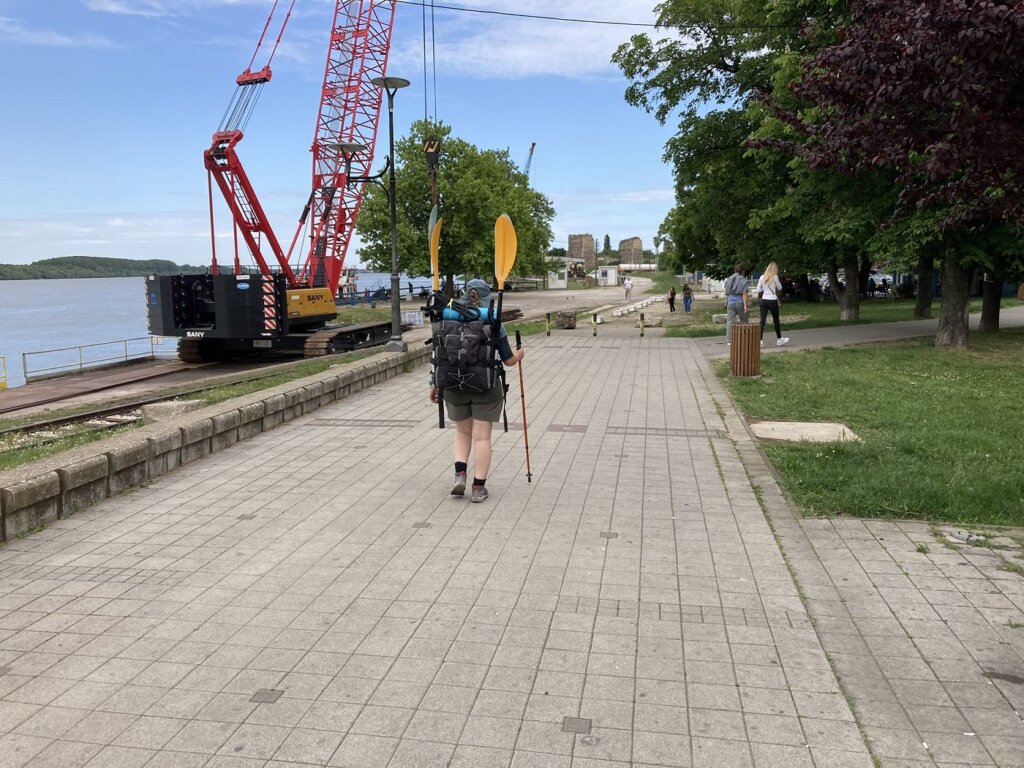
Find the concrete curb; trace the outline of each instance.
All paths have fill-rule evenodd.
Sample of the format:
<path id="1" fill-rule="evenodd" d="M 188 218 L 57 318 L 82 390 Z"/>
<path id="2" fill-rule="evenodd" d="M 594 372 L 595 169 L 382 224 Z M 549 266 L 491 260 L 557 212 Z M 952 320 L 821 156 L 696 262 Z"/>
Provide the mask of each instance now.
<path id="1" fill-rule="evenodd" d="M 383 355 L 222 403 L 200 409 L 0 473 L 0 536 L 5 542 L 177 469 L 310 412 L 403 373 L 430 360 L 430 349 L 423 345 L 404 353 Z"/>

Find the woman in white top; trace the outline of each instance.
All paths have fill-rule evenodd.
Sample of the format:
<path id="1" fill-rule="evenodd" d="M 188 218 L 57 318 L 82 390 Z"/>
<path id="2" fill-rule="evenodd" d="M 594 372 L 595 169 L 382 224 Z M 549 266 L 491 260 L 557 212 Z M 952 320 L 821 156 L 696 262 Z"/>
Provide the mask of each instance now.
<path id="1" fill-rule="evenodd" d="M 777 339 L 776 346 L 783 346 L 789 342 L 789 337 L 783 337 L 781 333 L 779 307 L 779 297 L 782 287 L 778 277 L 778 267 L 774 261 L 769 263 L 763 275 L 759 278 L 756 289 L 760 298 L 760 328 L 761 342 L 763 346 L 763 334 L 768 313 L 771 312 Z"/>

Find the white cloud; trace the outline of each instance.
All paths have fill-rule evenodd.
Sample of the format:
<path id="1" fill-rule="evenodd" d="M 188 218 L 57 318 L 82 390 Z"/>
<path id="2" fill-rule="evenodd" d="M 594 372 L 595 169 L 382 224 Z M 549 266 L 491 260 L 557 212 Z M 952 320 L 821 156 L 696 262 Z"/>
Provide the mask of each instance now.
<path id="1" fill-rule="evenodd" d="M 443 9 L 434 10 L 438 71 L 450 75 L 506 79 L 551 75 L 573 79 L 619 77 L 618 69 L 609 62 L 614 50 L 635 34 L 656 31 L 648 27 L 582 23 Z M 555 5 L 548 0 L 448 0 L 444 5 L 484 11 L 651 25 L 656 17 L 652 0 L 563 0 Z M 270 0 L 84 0 L 87 9 L 99 13 L 157 18 L 191 16 L 217 7 L 252 6 L 258 17 L 271 6 Z M 330 2 L 319 0 L 316 7 L 297 5 L 278 54 L 302 63 L 320 57 L 325 31 L 321 27 L 329 16 Z M 416 29 L 417 34 L 393 37 L 391 59 L 396 68 L 407 69 L 422 61 L 422 37 L 419 31 L 422 9 L 417 5 L 398 4 L 397 15 L 405 31 Z M 275 14 L 274 30 L 283 18 L 287 6 L 283 1 Z"/>
<path id="2" fill-rule="evenodd" d="M 26 263 L 54 257 L 77 255 L 102 256 L 122 258 L 165 258 L 181 263 L 203 264 L 209 261 L 209 222 L 200 212 L 192 213 L 90 215 L 86 214 L 68 215 L 62 218 L 0 219 L 0 263 Z"/>
<path id="3" fill-rule="evenodd" d="M 609 61 L 616 48 L 635 34 L 655 31 L 650 28 L 580 23 L 439 10 L 435 14 L 437 66 L 446 73 L 495 78 L 517 78 L 541 75 L 551 75 L 575 78 L 618 76 L 618 71 Z M 506 0 L 471 0 L 466 6 L 478 9 L 569 18 L 638 23 L 654 23 L 656 17 L 650 0 L 565 0 L 553 6 L 548 0 L 521 0 L 517 4 Z M 409 54 L 410 45 L 402 48 L 402 55 Z"/>
<path id="4" fill-rule="evenodd" d="M 51 30 L 41 29 L 29 29 L 14 19 L 0 16 L 0 40 L 24 45 L 44 47 L 77 48 L 110 48 L 116 46 L 113 41 L 103 36 L 91 34 L 69 35 Z"/>
<path id="5" fill-rule="evenodd" d="M 85 6 L 89 11 L 118 15 L 130 15 L 146 17 L 160 17 L 185 15 L 197 10 L 201 11 L 216 6 L 260 5 L 265 4 L 265 0 L 85 0 Z"/>
<path id="6" fill-rule="evenodd" d="M 590 233 L 600 240 L 606 233 L 611 235 L 614 246 L 625 237 L 640 236 L 645 248 L 650 248 L 653 238 L 667 213 L 674 203 L 674 191 L 670 188 L 654 188 L 642 190 L 623 191 L 577 190 L 569 192 L 552 192 L 550 196 L 557 212 L 553 225 L 555 247 L 566 247 L 569 234 Z"/>
<path id="7" fill-rule="evenodd" d="M 160 0 L 145 0 L 133 2 L 126 0 L 87 0 L 85 5 L 88 10 L 96 12 L 123 15 L 134 15 L 146 17 L 170 16 L 170 12 Z"/>

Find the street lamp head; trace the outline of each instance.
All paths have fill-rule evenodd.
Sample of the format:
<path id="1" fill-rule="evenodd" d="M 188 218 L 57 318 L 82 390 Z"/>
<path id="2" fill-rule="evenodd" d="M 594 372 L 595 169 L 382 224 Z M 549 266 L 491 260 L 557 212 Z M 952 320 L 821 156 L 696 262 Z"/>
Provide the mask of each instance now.
<path id="1" fill-rule="evenodd" d="M 354 155 L 359 154 L 367 150 L 366 145 L 355 143 L 346 142 L 342 143 L 337 143 L 327 144 L 330 148 L 338 150 L 346 157 L 350 157 Z"/>
<path id="2" fill-rule="evenodd" d="M 388 76 L 374 77 L 370 81 L 374 86 L 386 88 L 390 91 L 393 91 L 410 86 L 411 82 L 404 78 Z"/>

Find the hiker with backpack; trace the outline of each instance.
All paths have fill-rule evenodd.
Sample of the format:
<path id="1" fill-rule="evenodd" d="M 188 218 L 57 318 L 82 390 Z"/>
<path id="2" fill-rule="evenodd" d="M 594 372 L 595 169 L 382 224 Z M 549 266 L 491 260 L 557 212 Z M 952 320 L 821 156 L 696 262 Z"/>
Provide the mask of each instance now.
<path id="1" fill-rule="evenodd" d="M 487 281 L 473 278 L 466 285 L 466 296 L 461 300 L 449 302 L 435 328 L 433 340 L 435 347 L 435 369 L 432 375 L 430 399 L 433 404 L 443 400 L 448 417 L 456 426 L 454 446 L 455 480 L 450 494 L 454 496 L 464 496 L 467 487 L 469 455 L 476 454 L 471 492 L 471 502 L 483 502 L 489 494 L 485 485 L 491 462 L 491 439 L 493 423 L 501 420 L 506 390 L 502 366 L 513 367 L 524 358 L 523 348 L 512 350 L 505 330 L 491 314 L 495 309 L 486 305 L 492 291 Z"/>

